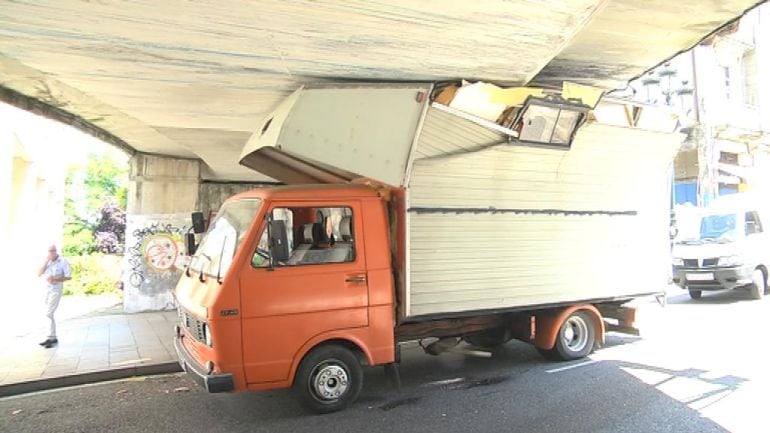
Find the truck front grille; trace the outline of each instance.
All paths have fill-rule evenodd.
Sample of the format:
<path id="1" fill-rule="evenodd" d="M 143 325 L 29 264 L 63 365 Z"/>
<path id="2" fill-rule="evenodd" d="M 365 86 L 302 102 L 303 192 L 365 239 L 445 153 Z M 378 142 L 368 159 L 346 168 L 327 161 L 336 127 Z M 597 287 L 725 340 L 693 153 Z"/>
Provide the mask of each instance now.
<path id="1" fill-rule="evenodd" d="M 709 258 L 705 259 L 683 259 L 685 268 L 701 268 L 716 267 L 718 263 L 718 258 Z"/>
<path id="2" fill-rule="evenodd" d="M 198 320 L 197 318 L 180 308 L 179 313 L 181 322 L 188 335 L 201 342 L 205 342 L 204 330 L 203 332 L 204 321 Z"/>

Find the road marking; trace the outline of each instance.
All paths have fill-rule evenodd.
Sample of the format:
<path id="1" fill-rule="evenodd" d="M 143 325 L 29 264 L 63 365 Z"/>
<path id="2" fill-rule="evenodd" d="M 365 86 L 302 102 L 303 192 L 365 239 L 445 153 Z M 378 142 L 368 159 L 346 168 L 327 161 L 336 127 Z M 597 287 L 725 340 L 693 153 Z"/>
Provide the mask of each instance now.
<path id="1" fill-rule="evenodd" d="M 592 364 L 598 362 L 598 360 L 592 360 L 584 362 L 581 363 L 554 369 L 548 370 L 545 371 L 548 373 L 555 373 L 580 367 Z"/>

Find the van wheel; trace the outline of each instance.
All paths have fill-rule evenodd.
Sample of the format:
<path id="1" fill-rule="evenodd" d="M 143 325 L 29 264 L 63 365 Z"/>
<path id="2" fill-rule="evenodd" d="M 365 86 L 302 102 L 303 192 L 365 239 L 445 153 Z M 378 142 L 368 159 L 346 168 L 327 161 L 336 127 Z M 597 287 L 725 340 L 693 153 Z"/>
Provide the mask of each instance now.
<path id="1" fill-rule="evenodd" d="M 363 372 L 358 358 L 350 349 L 337 345 L 329 345 L 319 347 L 311 351 L 302 361 L 296 375 L 294 383 L 294 392 L 302 404 L 310 410 L 317 413 L 329 413 L 341 410 L 354 401 L 362 389 L 363 381 Z"/>
<path id="2" fill-rule="evenodd" d="M 758 300 L 762 299 L 766 292 L 767 288 L 767 283 L 765 275 L 762 269 L 757 268 L 759 269 L 755 269 L 752 275 L 752 284 L 750 287 L 750 294 L 753 299 Z"/>
<path id="3" fill-rule="evenodd" d="M 594 347 L 596 334 L 595 323 L 592 316 L 586 311 L 580 310 L 572 313 L 562 324 L 557 335 L 555 346 L 550 350 L 538 348 L 538 351 L 548 359 L 568 361 L 583 358 L 592 352 Z"/>
<path id="4" fill-rule="evenodd" d="M 469 344 L 482 348 L 494 348 L 502 345 L 511 340 L 511 332 L 505 328 L 495 328 L 463 336 L 462 339 Z"/>
<path id="5" fill-rule="evenodd" d="M 691 299 L 696 300 L 701 299 L 702 295 L 702 291 L 701 290 L 689 289 L 689 294 Z"/>

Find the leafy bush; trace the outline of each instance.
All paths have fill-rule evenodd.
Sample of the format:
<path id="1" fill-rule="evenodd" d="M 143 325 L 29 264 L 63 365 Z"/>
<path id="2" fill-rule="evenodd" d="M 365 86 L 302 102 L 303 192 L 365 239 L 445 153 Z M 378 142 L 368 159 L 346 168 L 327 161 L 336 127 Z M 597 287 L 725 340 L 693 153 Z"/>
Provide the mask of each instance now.
<path id="1" fill-rule="evenodd" d="M 91 230 L 80 225 L 76 224 L 66 224 L 64 229 L 62 253 L 66 256 L 79 256 L 89 254 L 95 250 L 94 234 Z"/>
<path id="2" fill-rule="evenodd" d="M 72 279 L 64 284 L 63 295 L 95 295 L 113 293 L 121 293 L 119 288 L 120 282 L 120 265 L 122 258 L 118 256 L 95 253 L 88 255 L 71 257 L 67 257 L 71 267 L 72 275 Z"/>
<path id="3" fill-rule="evenodd" d="M 125 212 L 116 205 L 113 200 L 108 200 L 102 207 L 99 212 L 98 219 L 94 232 L 96 250 L 102 253 L 111 254 L 122 253 L 123 249 L 126 223 L 126 217 Z"/>

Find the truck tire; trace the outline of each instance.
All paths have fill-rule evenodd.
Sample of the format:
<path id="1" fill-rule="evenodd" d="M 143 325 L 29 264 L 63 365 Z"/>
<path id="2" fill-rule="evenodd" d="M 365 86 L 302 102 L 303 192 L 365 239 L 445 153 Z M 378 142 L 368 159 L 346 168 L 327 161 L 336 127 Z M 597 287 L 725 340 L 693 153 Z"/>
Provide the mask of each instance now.
<path id="1" fill-rule="evenodd" d="M 766 277 L 762 269 L 758 268 L 753 271 L 752 277 L 753 282 L 749 288 L 752 299 L 758 300 L 762 299 L 765 294 L 767 290 L 767 284 Z"/>
<path id="2" fill-rule="evenodd" d="M 307 408 L 316 413 L 329 413 L 342 410 L 355 400 L 362 389 L 363 381 L 363 372 L 358 357 L 349 349 L 340 345 L 327 345 L 318 347 L 305 356 L 298 369 L 295 377 L 293 389 L 300 402 Z"/>
<path id="3" fill-rule="evenodd" d="M 511 340 L 511 334 L 509 330 L 505 328 L 496 328 L 487 330 L 463 336 L 462 340 L 474 346 L 482 348 L 494 348 L 502 345 Z"/>
<path id="4" fill-rule="evenodd" d="M 579 310 L 574 312 L 564 320 L 558 332 L 555 344 L 552 349 L 543 349 L 537 348 L 539 352 L 548 359 L 566 361 L 583 358 L 593 351 L 595 342 L 596 334 L 595 323 L 590 313 L 583 310 Z"/>
<path id="5" fill-rule="evenodd" d="M 701 290 L 689 289 L 688 291 L 691 299 L 696 300 L 701 299 L 702 295 L 702 291 Z"/>

